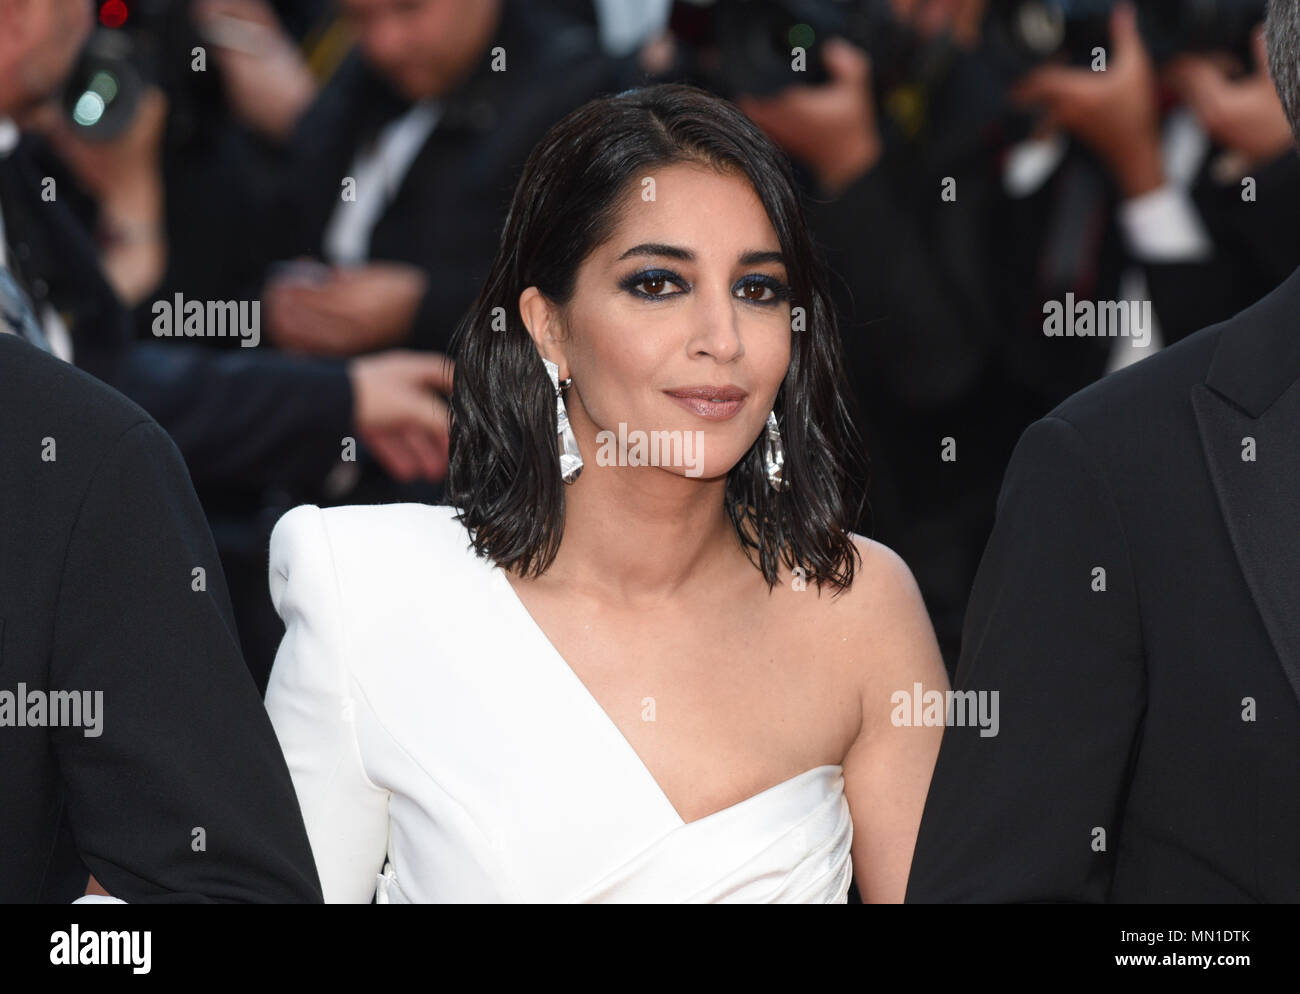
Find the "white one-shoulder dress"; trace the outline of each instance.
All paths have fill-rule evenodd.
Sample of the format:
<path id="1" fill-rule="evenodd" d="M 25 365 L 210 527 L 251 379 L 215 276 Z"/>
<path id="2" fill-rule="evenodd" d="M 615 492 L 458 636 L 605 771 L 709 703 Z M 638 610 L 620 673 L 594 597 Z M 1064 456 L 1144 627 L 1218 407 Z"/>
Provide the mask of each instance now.
<path id="1" fill-rule="evenodd" d="M 323 509 L 303 504 L 279 519 L 270 542 L 271 599 L 288 627 L 271 674 L 265 703 L 290 769 L 327 902 L 749 902 L 844 903 L 850 885 L 852 828 L 840 764 L 818 766 L 704 818 L 685 823 L 622 733 L 539 628 L 500 568 L 472 552 L 467 532 L 450 507 L 394 504 Z"/>

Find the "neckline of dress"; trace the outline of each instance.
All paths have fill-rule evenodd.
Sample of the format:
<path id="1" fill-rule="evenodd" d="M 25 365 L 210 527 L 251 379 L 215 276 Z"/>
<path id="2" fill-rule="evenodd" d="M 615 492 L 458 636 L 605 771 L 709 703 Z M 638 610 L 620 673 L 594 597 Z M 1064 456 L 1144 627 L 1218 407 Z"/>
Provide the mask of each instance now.
<path id="1" fill-rule="evenodd" d="M 494 581 L 503 586 L 503 593 L 513 605 L 520 618 L 553 659 L 560 665 L 579 690 L 591 710 L 600 716 L 613 732 L 625 751 L 631 756 L 662 801 L 681 826 L 693 826 L 735 811 L 825 770 L 832 769 L 842 772 L 842 764 L 821 764 L 803 771 L 722 808 L 690 821 L 683 818 L 679 810 L 666 793 L 658 780 L 616 723 L 569 664 L 526 606 L 509 580 L 504 569 L 494 564 L 488 564 Z"/>

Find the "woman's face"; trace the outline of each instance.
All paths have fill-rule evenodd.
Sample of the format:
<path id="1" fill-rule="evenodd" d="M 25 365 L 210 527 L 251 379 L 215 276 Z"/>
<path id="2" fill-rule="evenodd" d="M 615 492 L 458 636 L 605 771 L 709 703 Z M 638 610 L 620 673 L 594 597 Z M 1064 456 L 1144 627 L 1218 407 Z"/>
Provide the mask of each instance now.
<path id="1" fill-rule="evenodd" d="M 624 215 L 609 239 L 584 260 L 561 326 L 553 314 L 548 329 L 556 341 L 539 340 L 539 347 L 573 382 L 564 399 L 585 460 L 607 465 L 611 453 L 620 452 L 618 465 L 648 465 L 677 475 L 712 479 L 725 476 L 759 437 L 789 365 L 791 342 L 791 310 L 787 272 L 776 233 L 747 178 L 693 164 L 676 164 L 636 177 L 625 194 Z M 544 303 L 532 287 L 520 299 L 526 322 L 534 334 Z M 648 444 L 637 461 L 637 430 Z"/>

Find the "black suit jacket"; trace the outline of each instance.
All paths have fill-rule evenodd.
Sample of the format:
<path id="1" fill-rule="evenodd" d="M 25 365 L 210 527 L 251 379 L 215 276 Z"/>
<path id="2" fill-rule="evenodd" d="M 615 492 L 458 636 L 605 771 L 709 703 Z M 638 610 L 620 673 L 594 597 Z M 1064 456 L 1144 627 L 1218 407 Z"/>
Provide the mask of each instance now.
<path id="1" fill-rule="evenodd" d="M 130 902 L 207 901 L 321 901 L 319 882 L 287 765 L 240 653 L 220 562 L 179 453 L 169 438 L 145 412 L 92 377 L 10 335 L 0 335 L 0 614 L 0 693 L 13 695 L 0 718 L 0 902 L 71 901 L 85 892 L 88 870 L 112 894 Z M 60 691 L 103 693 L 99 727 L 17 726 L 17 714 L 33 695 Z M 196 590 L 196 568 L 205 570 L 203 589 Z"/>
<path id="2" fill-rule="evenodd" d="M 1000 692 L 999 733 L 986 738 L 974 727 L 947 727 L 918 837 L 908 890 L 909 901 L 1229 902 L 1300 901 L 1300 429 L 1300 270 L 1248 310 L 1087 388 L 1026 431 L 1007 472 L 995 527 L 972 594 L 955 689 Z"/>

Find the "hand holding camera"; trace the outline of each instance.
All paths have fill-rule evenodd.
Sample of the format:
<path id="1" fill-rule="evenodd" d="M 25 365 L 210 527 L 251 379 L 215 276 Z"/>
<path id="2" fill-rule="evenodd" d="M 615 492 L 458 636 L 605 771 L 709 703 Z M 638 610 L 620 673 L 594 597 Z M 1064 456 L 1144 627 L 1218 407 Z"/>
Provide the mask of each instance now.
<path id="1" fill-rule="evenodd" d="M 1114 7 L 1110 16 L 1111 45 L 1104 53 L 1104 69 L 1048 64 L 1032 70 L 1011 89 L 1013 100 L 1023 106 L 1044 111 L 1046 125 L 1063 127 L 1094 151 L 1108 165 L 1125 196 L 1132 198 L 1160 187 L 1165 182 L 1161 157 L 1155 66 L 1138 29 L 1137 12 L 1130 2 Z"/>

